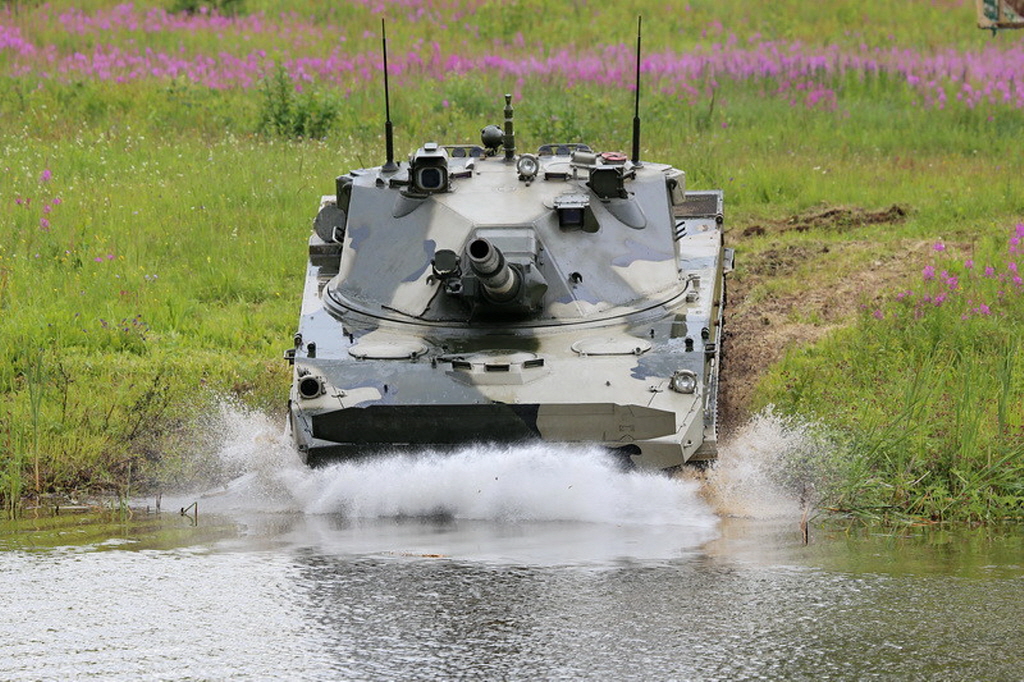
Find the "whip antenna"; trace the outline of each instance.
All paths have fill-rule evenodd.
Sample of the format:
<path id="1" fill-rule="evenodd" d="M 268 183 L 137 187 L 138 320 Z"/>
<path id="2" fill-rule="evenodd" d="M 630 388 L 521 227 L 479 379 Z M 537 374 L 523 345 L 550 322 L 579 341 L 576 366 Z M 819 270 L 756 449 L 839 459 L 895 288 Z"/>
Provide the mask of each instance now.
<path id="1" fill-rule="evenodd" d="M 398 170 L 398 166 L 394 161 L 393 138 L 393 126 L 390 118 L 389 95 L 387 49 L 385 21 L 382 17 L 381 21 L 382 29 L 382 45 L 385 101 L 385 113 L 386 117 L 385 126 L 386 162 L 382 168 L 383 172 L 394 172 Z"/>
<path id="2" fill-rule="evenodd" d="M 641 24 L 642 16 L 638 16 L 636 59 L 635 102 L 635 111 L 633 121 L 632 154 L 632 161 L 634 165 L 640 165 L 640 120 L 639 111 L 640 89 L 641 47 Z"/>

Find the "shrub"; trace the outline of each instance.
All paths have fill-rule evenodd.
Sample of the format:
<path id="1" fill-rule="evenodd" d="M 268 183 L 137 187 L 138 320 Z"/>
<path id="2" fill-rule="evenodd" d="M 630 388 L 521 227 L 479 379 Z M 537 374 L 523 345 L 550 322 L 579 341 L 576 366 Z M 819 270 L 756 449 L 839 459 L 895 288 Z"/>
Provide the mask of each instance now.
<path id="1" fill-rule="evenodd" d="M 317 139 L 325 137 L 338 116 L 339 105 L 335 97 L 314 91 L 307 92 L 301 90 L 301 86 L 293 80 L 284 67 L 279 65 L 261 84 L 262 106 L 260 111 L 259 132 L 292 138 L 312 138 Z"/>

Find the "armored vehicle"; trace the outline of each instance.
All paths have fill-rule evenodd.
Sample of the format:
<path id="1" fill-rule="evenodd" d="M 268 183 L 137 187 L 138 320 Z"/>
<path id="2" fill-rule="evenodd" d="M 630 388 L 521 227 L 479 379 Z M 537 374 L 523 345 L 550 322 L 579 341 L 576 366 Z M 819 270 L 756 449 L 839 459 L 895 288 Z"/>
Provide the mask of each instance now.
<path id="1" fill-rule="evenodd" d="M 598 443 L 621 455 L 624 463 L 659 470 L 715 457 L 717 436 L 716 413 L 726 275 L 732 268 L 732 251 L 723 247 L 723 199 L 721 191 L 686 191 L 684 172 L 669 165 L 640 160 L 636 121 L 632 159 L 621 152 L 599 152 L 582 143 L 542 143 L 532 154 L 517 151 L 510 95 L 505 96 L 505 126 L 486 126 L 479 145 L 426 143 L 401 164 L 393 161 L 388 117 L 388 162 L 377 168 L 353 170 L 337 178 L 335 193 L 322 198 L 309 241 L 309 259 L 299 327 L 287 356 L 295 369 L 289 409 L 291 430 L 302 457 L 310 465 L 383 451 L 443 449 L 474 442 L 511 442 L 538 439 L 563 443 Z"/>

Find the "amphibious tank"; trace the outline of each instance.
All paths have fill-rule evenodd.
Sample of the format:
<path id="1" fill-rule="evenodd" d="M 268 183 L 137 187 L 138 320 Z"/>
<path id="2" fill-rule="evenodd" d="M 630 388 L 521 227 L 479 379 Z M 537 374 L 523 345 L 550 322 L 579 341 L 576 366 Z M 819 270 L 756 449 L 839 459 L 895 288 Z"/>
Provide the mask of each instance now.
<path id="1" fill-rule="evenodd" d="M 335 193 L 322 197 L 308 244 L 309 256 L 299 327 L 287 356 L 295 372 L 289 400 L 290 427 L 302 459 L 312 465 L 392 450 L 418 451 L 446 449 L 469 443 L 542 440 L 561 443 L 597 443 L 618 454 L 627 465 L 661 470 L 716 457 L 716 418 L 726 274 L 732 269 L 732 250 L 723 247 L 723 195 L 719 190 L 688 191 L 683 170 L 639 158 L 638 123 L 634 122 L 633 154 L 595 150 L 581 142 L 544 142 L 527 154 L 517 150 L 511 96 L 505 95 L 504 125 L 483 128 L 480 144 L 425 143 L 400 164 L 393 161 L 388 117 L 388 160 L 381 167 L 353 170 L 336 178 Z"/>

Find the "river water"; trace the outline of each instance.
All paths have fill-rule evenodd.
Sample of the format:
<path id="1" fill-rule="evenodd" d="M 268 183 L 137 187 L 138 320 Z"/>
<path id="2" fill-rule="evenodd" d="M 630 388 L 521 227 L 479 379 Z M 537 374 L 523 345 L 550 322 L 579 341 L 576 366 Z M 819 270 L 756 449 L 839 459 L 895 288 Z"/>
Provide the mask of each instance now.
<path id="1" fill-rule="evenodd" d="M 944 531 L 929 528 L 865 529 L 831 522 L 812 524 L 809 545 L 801 542 L 798 507 L 763 480 L 746 480 L 742 519 L 703 493 L 696 482 L 617 471 L 599 451 L 550 447 L 472 448 L 446 457 L 392 458 L 309 471 L 299 466 L 271 427 L 236 415 L 235 434 L 219 447 L 222 461 L 237 468 L 228 485 L 210 493 L 163 498 L 160 514 L 155 499 L 135 499 L 131 515 L 115 509 L 87 514 L 33 515 L 0 528 L 0 679 L 529 679 L 647 680 L 842 679 L 1014 680 L 1024 678 L 1024 542 L 1017 528 Z M 770 424 L 733 461 L 793 444 Z"/>

